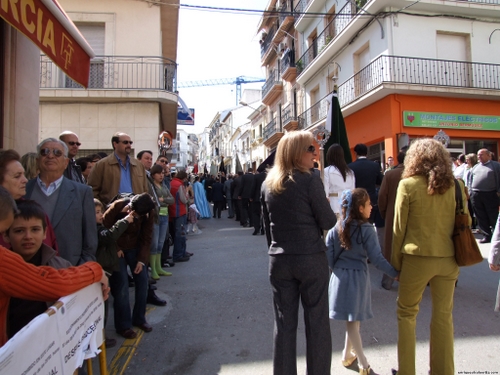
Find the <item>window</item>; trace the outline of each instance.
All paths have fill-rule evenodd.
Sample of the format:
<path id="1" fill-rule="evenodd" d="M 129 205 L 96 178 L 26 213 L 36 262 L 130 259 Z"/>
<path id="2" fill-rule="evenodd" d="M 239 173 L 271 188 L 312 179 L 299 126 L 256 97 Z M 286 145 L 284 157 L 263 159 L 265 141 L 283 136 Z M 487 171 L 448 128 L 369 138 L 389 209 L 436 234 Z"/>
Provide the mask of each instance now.
<path id="1" fill-rule="evenodd" d="M 309 47 L 312 52 L 311 60 L 315 57 L 317 56 L 318 52 L 317 32 L 315 29 L 310 35 L 308 38 L 308 43 Z"/>

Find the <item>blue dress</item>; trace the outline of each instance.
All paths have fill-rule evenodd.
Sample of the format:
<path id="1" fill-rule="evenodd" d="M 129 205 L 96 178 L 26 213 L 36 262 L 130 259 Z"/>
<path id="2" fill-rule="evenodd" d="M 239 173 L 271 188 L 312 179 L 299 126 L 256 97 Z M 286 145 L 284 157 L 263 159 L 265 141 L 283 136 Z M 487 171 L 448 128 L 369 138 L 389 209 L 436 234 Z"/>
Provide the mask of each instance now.
<path id="1" fill-rule="evenodd" d="M 200 182 L 196 181 L 198 182 L 194 182 L 193 186 L 195 203 L 197 208 L 200 213 L 201 218 L 211 218 L 210 207 L 209 203 L 208 203 L 203 185 Z"/>
<path id="2" fill-rule="evenodd" d="M 329 315 L 331 319 L 350 321 L 363 321 L 373 317 L 371 306 L 371 285 L 367 258 L 379 270 L 394 278 L 399 274 L 386 260 L 382 255 L 375 229 L 372 224 L 366 223 L 359 224 L 355 220 L 350 225 L 351 233 L 351 250 L 342 250 L 339 237 L 338 224 L 328 232 L 326 241 L 328 262 L 332 272 L 329 284 Z M 335 265 L 332 264 L 336 260 Z"/>

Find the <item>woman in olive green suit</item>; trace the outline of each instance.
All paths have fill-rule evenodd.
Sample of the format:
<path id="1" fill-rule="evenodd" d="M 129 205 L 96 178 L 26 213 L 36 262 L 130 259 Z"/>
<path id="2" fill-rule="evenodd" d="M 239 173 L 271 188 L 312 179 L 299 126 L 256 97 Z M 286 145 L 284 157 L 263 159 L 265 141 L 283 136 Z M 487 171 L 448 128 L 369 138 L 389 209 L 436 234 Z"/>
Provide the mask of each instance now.
<path id="1" fill-rule="evenodd" d="M 449 153 L 442 144 L 432 139 L 420 139 L 412 142 L 405 159 L 405 168 L 397 192 L 393 231 L 392 264 L 400 273 L 397 306 L 398 328 L 398 375 L 415 375 L 416 320 L 422 295 L 427 285 L 430 285 L 432 300 L 432 318 L 430 328 L 430 374 L 454 375 L 453 302 L 455 283 L 460 272 L 454 257 L 454 249 L 452 238 L 455 216 L 455 188 Z M 461 183 L 462 197 L 466 199 Z M 468 205 L 464 202 L 465 210 Z"/>

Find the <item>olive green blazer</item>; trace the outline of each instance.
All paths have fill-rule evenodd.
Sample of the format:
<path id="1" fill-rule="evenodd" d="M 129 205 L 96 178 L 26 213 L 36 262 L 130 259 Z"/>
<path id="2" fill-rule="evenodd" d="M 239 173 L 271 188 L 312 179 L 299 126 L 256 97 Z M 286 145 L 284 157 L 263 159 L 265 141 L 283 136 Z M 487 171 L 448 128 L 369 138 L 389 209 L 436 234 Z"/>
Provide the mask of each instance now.
<path id="1" fill-rule="evenodd" d="M 454 248 L 452 239 L 455 217 L 455 185 L 443 194 L 428 195 L 427 190 L 427 179 L 423 176 L 413 176 L 400 181 L 397 192 L 395 206 L 391 263 L 396 270 L 401 270 L 403 254 L 422 256 L 447 257 L 454 256 Z M 464 206 L 464 212 L 468 213 L 467 200 L 462 182 L 460 181 Z"/>

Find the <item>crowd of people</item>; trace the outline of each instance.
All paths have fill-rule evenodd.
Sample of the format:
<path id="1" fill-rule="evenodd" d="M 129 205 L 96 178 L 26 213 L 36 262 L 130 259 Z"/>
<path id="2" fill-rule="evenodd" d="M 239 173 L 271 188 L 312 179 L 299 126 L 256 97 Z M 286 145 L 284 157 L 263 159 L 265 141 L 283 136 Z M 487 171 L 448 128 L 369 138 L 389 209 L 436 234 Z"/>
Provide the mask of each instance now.
<path id="1" fill-rule="evenodd" d="M 275 374 L 296 375 L 296 342 L 299 302 L 303 305 L 306 328 L 308 373 L 330 374 L 332 351 L 329 319 L 346 321 L 346 336 L 341 361 L 347 368 L 357 362 L 360 375 L 371 373 L 369 361 L 364 354 L 360 332 L 361 321 L 373 318 L 368 261 L 384 273 L 380 286 L 389 290 L 398 280 L 398 375 L 415 375 L 415 322 L 423 292 L 429 284 L 434 304 L 431 325 L 430 374 L 453 374 L 453 296 L 459 272 L 455 261 L 452 239 L 455 209 L 455 178 L 459 181 L 464 201 L 483 236 L 481 243 L 493 242 L 489 264 L 493 271 L 500 271 L 500 232 L 498 214 L 500 187 L 500 164 L 492 159 L 491 152 L 483 148 L 476 154 L 460 155 L 455 166 L 449 153 L 441 143 L 431 139 L 419 139 L 399 151 L 396 165 L 390 159 L 385 174 L 377 164 L 367 158 L 368 147 L 360 143 L 353 148 L 357 159 L 347 165 L 342 147 L 336 143 L 328 148 L 323 180 L 315 170 L 318 155 L 312 134 L 305 131 L 288 132 L 279 142 L 273 166 L 254 172 L 251 167 L 245 172 L 190 175 L 184 168 L 171 173 L 168 158 L 145 149 L 131 156 L 133 142 L 128 134 L 120 132 L 110 138 L 113 151 L 110 155 L 98 154 L 76 159 L 81 144 L 76 133 L 65 131 L 56 138 L 47 138 L 39 143 L 35 152 L 21 156 L 14 150 L 0 150 L 0 194 L 1 264 L 24 268 L 30 288 L 14 288 L 13 272 L 0 272 L 5 296 L 0 303 L 0 331 L 2 344 L 57 298 L 97 281 L 102 282 L 105 299 L 109 288 L 113 297 L 114 329 L 127 340 L 137 337 L 134 327 L 150 333 L 153 328 L 146 320 L 146 304 L 165 306 L 166 302 L 155 294 L 157 279 L 172 276 L 172 266 L 192 259 L 185 238 L 190 234 L 200 234 L 199 220 L 233 219 L 243 227 L 253 228 L 253 235 L 266 235 L 269 258 L 269 276 L 273 294 L 275 322 L 273 362 Z M 130 308 L 129 289 L 134 286 L 134 305 Z M 106 347 L 114 346 L 117 341 L 106 337 Z M 53 279 L 39 281 L 47 271 Z M 433 232 L 433 237 L 420 236 L 422 232 Z M 496 309 L 500 306 L 500 286 Z"/>

